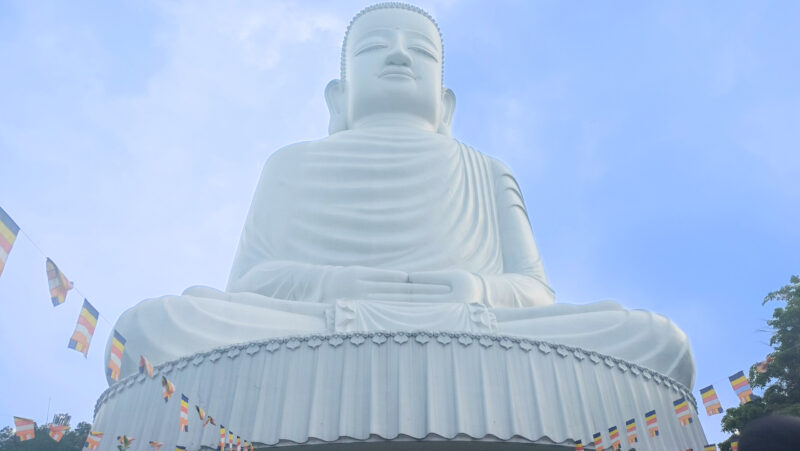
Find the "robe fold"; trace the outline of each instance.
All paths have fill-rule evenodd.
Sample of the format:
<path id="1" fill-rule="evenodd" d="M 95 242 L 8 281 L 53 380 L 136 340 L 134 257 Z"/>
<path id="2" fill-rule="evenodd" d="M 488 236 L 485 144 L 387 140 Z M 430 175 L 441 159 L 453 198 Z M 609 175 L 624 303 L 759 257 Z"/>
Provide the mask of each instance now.
<path id="1" fill-rule="evenodd" d="M 416 330 L 422 327 L 513 335 L 577 346 L 634 362 L 668 375 L 691 388 L 695 368 L 685 334 L 666 318 L 644 311 L 629 311 L 612 302 L 583 305 L 553 304 L 519 188 L 509 170 L 498 162 L 446 136 L 424 132 L 396 132 L 389 128 L 339 132 L 317 142 L 296 144 L 276 152 L 266 164 L 244 228 L 226 292 L 203 287 L 191 287 L 183 295 L 147 300 L 123 314 L 115 328 L 129 339 L 122 368 L 123 376 L 135 372 L 140 353 L 155 364 L 221 346 L 287 335 L 338 332 L 369 329 Z M 328 289 L 345 268 L 356 266 L 411 272 L 460 269 L 481 277 L 485 297 L 447 305 L 404 303 L 372 303 L 338 297 Z"/>

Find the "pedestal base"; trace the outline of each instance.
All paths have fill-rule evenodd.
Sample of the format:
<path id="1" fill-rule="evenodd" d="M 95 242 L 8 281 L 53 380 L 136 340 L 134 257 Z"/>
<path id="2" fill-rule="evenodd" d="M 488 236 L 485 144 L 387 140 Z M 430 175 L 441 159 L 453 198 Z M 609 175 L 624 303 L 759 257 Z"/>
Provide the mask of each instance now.
<path id="1" fill-rule="evenodd" d="M 696 404 L 689 390 L 675 381 L 634 364 L 578 348 L 512 337 L 458 333 L 412 332 L 377 332 L 356 334 L 291 337 L 237 345 L 195 355 L 158 366 L 152 379 L 140 374 L 123 380 L 105 391 L 97 402 L 93 429 L 106 434 L 99 450 L 115 450 L 115 436 L 126 434 L 143 444 L 151 440 L 162 441 L 167 450 L 183 444 L 188 449 L 217 449 L 219 425 L 261 448 L 277 446 L 299 449 L 414 450 L 484 449 L 513 450 L 521 449 L 552 450 L 574 449 L 574 439 L 590 445 L 593 433 L 602 432 L 604 447 L 610 447 L 608 428 L 617 426 L 622 443 L 626 444 L 625 421 L 635 417 L 639 442 L 634 445 L 637 450 L 701 449 L 706 442 L 696 414 Z M 686 397 L 695 422 L 681 427 L 672 409 L 674 399 Z M 656 409 L 660 436 L 648 437 L 643 414 Z M 181 393 L 189 398 L 189 432 L 179 428 Z M 166 376 L 177 389 L 167 404 L 162 399 L 161 376 Z M 217 426 L 202 426 L 195 404 L 215 419 Z"/>

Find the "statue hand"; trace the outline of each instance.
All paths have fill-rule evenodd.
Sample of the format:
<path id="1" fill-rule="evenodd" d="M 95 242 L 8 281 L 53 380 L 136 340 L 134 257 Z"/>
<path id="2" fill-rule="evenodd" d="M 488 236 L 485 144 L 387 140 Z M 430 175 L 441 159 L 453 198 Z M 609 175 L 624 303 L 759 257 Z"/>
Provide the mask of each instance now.
<path id="1" fill-rule="evenodd" d="M 371 299 L 374 293 L 387 292 L 401 292 L 408 284 L 408 274 L 404 271 L 381 269 L 359 266 L 336 267 L 326 279 L 323 285 L 323 296 L 325 300 L 332 302 L 341 299 Z"/>
<path id="2" fill-rule="evenodd" d="M 431 293 L 430 289 L 420 292 L 412 293 L 410 300 L 421 302 L 444 302 L 483 303 L 485 296 L 483 283 L 479 276 L 464 270 L 457 269 L 455 270 L 447 270 L 409 273 L 409 281 L 413 287 L 446 287 L 445 292 Z"/>

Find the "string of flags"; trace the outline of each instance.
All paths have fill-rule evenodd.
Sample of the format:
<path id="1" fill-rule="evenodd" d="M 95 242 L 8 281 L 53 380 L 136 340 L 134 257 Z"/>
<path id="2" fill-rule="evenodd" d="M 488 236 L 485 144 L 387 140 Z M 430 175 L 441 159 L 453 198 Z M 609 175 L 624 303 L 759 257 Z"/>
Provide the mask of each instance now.
<path id="1" fill-rule="evenodd" d="M 68 346 L 87 357 L 93 335 L 100 315 L 98 310 L 85 298 Z M 47 257 L 45 263 L 51 302 L 55 308 L 66 302 L 67 293 L 75 287 L 51 258 Z M 0 206 L 0 276 L 2 274 L 10 253 L 21 229 Z M 112 343 L 107 371 L 108 378 L 117 382 L 120 378 L 122 361 L 126 340 L 117 330 L 113 330 Z M 730 383 L 742 406 L 751 400 L 752 389 L 742 370 L 729 377 Z M 708 416 L 724 413 L 723 409 L 712 384 L 699 391 Z M 14 417 L 17 436 L 23 441 L 34 438 L 35 433 L 33 420 L 18 417 Z M 694 422 L 684 396 L 673 402 L 675 412 L 680 424 L 686 426 Z M 645 422 L 649 437 L 659 437 L 656 413 L 653 409 L 645 414 Z M 182 431 L 188 432 L 188 397 L 181 393 L 180 427 Z M 234 433 L 229 430 L 226 438 L 224 426 L 220 426 L 220 440 L 218 450 L 223 451 L 228 443 L 230 451 L 234 451 Z M 635 418 L 625 421 L 627 440 L 629 444 L 638 442 Z M 104 436 L 101 432 L 91 431 L 84 446 L 88 450 L 95 450 Z M 162 376 L 163 398 L 166 404 L 175 392 L 175 387 L 167 378 Z M 152 363 L 142 354 L 139 365 L 139 372 L 152 378 L 154 370 Z M 49 436 L 59 442 L 69 427 L 58 425 L 50 425 Z M 618 427 L 612 426 L 608 431 L 612 448 L 616 449 L 622 446 Z M 203 409 L 195 406 L 204 427 L 209 424 L 216 425 L 213 418 L 207 415 Z M 758 373 L 765 373 L 775 358 L 767 357 L 764 361 L 757 363 L 755 368 Z M 599 450 L 603 442 L 602 433 L 593 433 L 593 443 Z M 126 450 L 134 440 L 126 436 L 119 436 L 120 444 Z M 236 436 L 236 450 L 253 448 L 245 439 L 243 449 L 241 438 Z M 164 444 L 150 440 L 149 445 L 158 451 Z M 575 440 L 575 450 L 583 450 L 581 440 Z M 705 450 L 716 449 L 716 445 L 706 445 Z M 732 442 L 732 450 L 738 449 L 738 442 Z"/>
<path id="2" fill-rule="evenodd" d="M 68 348 L 76 350 L 87 357 L 100 314 L 97 308 L 84 298 L 74 331 L 68 343 Z M 51 258 L 46 257 L 45 265 L 51 302 L 54 308 L 65 303 L 69 291 L 75 286 Z M 0 207 L 0 276 L 4 269 L 10 253 L 21 229 L 2 207 Z M 121 373 L 122 359 L 125 350 L 126 340 L 117 330 L 113 330 L 109 361 L 106 373 L 110 380 L 118 381 Z M 227 451 L 241 451 L 254 450 L 254 446 L 248 441 L 236 436 L 235 441 L 233 430 L 225 437 L 225 426 L 220 426 L 220 450 L 225 451 L 225 445 L 228 445 Z M 35 438 L 35 420 L 14 416 L 15 434 L 22 442 Z M 181 393 L 179 427 L 184 433 L 189 431 L 189 397 Z M 97 449 L 105 435 L 101 432 L 91 430 L 87 436 L 83 448 L 91 451 Z M 68 425 L 49 424 L 48 435 L 58 443 L 69 429 Z M 172 382 L 162 375 L 163 399 L 167 404 L 176 390 Z M 154 366 L 145 356 L 140 355 L 139 372 L 153 378 Z M 209 424 L 216 426 L 214 418 L 206 413 L 199 405 L 195 406 L 203 428 Z M 135 439 L 124 434 L 116 438 L 121 449 L 125 450 L 130 448 Z M 163 447 L 162 442 L 152 440 L 147 443 L 157 451 Z M 185 446 L 176 446 L 175 450 L 186 450 Z"/>

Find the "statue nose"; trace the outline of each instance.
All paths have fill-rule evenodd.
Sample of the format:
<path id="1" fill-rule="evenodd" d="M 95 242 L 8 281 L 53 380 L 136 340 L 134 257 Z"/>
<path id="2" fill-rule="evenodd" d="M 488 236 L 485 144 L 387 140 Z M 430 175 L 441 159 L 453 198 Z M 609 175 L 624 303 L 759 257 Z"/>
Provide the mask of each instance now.
<path id="1" fill-rule="evenodd" d="M 392 65 L 409 66 L 411 65 L 411 57 L 404 47 L 400 45 L 395 45 L 387 56 L 386 64 Z"/>

